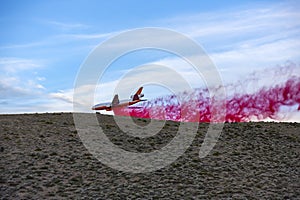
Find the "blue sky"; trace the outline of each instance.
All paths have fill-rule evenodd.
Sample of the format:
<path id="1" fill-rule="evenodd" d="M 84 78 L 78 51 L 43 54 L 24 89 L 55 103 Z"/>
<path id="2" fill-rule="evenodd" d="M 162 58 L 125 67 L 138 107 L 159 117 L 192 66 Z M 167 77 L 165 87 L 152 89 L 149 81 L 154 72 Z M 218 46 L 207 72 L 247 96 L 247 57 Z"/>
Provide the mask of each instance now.
<path id="1" fill-rule="evenodd" d="M 248 73 L 282 65 L 289 61 L 296 63 L 299 69 L 300 57 L 300 3 L 296 1 L 172 1 L 68 1 L 32 1 L 12 1 L 1 1 L 0 14 L 0 113 L 49 112 L 72 111 L 72 94 L 74 82 L 80 66 L 92 50 L 102 42 L 121 32 L 132 29 L 147 27 L 158 27 L 172 29 L 190 37 L 199 43 L 204 49 L 218 68 L 225 83 L 229 83 L 243 79 Z M 185 69 L 181 60 L 164 52 L 144 50 L 121 58 L 115 62 L 107 72 L 99 86 L 97 93 L 96 101 L 105 101 L 111 99 L 113 94 L 110 88 L 114 87 L 117 81 L 127 70 L 144 63 L 156 63 L 172 66 L 190 80 L 192 87 L 202 86 Z M 148 88 L 148 97 L 153 98 L 157 95 L 161 95 L 166 91 L 162 89 L 156 93 Z"/>

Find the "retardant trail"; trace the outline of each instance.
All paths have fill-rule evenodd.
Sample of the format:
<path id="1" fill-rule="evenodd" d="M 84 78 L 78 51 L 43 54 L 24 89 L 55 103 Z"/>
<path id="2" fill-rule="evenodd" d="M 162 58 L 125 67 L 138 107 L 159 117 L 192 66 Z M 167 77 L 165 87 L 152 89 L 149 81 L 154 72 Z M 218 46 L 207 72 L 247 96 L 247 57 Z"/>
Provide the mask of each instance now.
<path id="1" fill-rule="evenodd" d="M 253 119 L 262 120 L 269 118 L 277 120 L 280 120 L 278 115 L 281 106 L 298 106 L 298 112 L 300 109 L 300 77 L 293 76 L 283 83 L 268 88 L 264 87 L 254 93 L 248 94 L 236 94 L 226 99 L 226 111 L 225 120 L 229 122 L 247 122 Z M 177 95 L 172 95 L 159 98 L 143 103 L 143 108 L 137 109 L 131 109 L 125 108 L 114 110 L 115 115 L 129 116 L 143 118 L 149 118 L 163 120 L 183 121 L 190 122 L 210 122 L 212 117 L 211 108 L 211 101 L 209 95 L 209 91 L 206 89 L 196 89 L 191 92 L 184 92 Z M 178 99 L 180 99 L 180 104 Z"/>

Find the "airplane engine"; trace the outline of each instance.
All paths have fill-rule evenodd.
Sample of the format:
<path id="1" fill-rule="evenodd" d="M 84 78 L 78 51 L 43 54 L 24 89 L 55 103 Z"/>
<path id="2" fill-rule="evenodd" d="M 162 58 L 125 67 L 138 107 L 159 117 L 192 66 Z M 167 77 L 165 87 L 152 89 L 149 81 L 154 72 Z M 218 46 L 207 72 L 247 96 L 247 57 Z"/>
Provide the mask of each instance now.
<path id="1" fill-rule="evenodd" d="M 130 98 L 132 99 L 136 98 L 137 97 L 140 98 L 144 97 L 144 94 L 140 94 L 139 96 L 138 94 L 135 98 L 135 96 L 136 95 L 131 95 Z"/>

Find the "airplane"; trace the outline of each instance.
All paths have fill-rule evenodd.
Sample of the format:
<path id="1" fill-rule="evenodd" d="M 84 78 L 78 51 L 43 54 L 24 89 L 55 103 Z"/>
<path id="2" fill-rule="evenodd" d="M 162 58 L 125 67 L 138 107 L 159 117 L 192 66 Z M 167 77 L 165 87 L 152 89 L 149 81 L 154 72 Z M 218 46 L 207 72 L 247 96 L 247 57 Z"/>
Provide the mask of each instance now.
<path id="1" fill-rule="evenodd" d="M 103 110 L 110 111 L 115 108 L 129 106 L 135 104 L 142 101 L 148 101 L 145 99 L 140 99 L 145 95 L 141 93 L 143 89 L 143 87 L 140 87 L 135 94 L 130 97 L 132 99 L 126 100 L 119 100 L 118 94 L 115 95 L 111 103 L 101 103 L 93 106 L 92 109 L 93 110 Z M 129 108 L 131 107 L 127 107 Z"/>

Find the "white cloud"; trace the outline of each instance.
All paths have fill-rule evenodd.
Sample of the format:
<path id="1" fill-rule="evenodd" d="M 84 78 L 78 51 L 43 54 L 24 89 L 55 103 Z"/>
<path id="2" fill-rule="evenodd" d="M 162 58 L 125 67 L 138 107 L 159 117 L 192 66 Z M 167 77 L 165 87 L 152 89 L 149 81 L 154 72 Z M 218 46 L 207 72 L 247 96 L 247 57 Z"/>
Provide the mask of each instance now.
<path id="1" fill-rule="evenodd" d="M 44 91 L 45 87 L 43 85 L 38 83 L 34 80 L 29 80 L 28 79 L 27 84 L 30 88 L 37 89 L 43 89 Z"/>
<path id="2" fill-rule="evenodd" d="M 73 89 L 68 89 L 70 90 L 61 90 L 57 92 L 51 93 L 49 95 L 50 98 L 58 99 L 64 101 L 68 103 L 73 103 Z"/>
<path id="3" fill-rule="evenodd" d="M 47 23 L 55 26 L 63 30 L 81 29 L 84 29 L 89 27 L 88 25 L 80 23 L 68 23 L 56 21 L 47 21 Z"/>
<path id="4" fill-rule="evenodd" d="M 224 66 L 228 66 L 229 64 L 233 65 L 242 64 L 246 67 L 250 65 L 251 67 L 267 65 L 272 65 L 289 60 L 300 60 L 300 56 L 299 52 L 300 48 L 300 40 L 292 39 L 283 40 L 275 41 L 265 44 L 259 45 L 248 45 L 247 47 L 243 47 L 237 48 L 227 51 L 211 54 L 211 57 L 219 63 Z"/>
<path id="5" fill-rule="evenodd" d="M 194 38 L 203 38 L 207 39 L 209 38 L 222 39 L 230 37 L 234 38 L 243 36 L 256 33 L 257 38 L 268 33 L 277 34 L 276 30 L 280 29 L 285 32 L 298 27 L 300 24 L 299 20 L 300 14 L 297 9 L 293 8 L 288 3 L 282 4 L 274 4 L 270 6 L 255 6 L 251 8 L 245 8 L 241 10 L 235 9 L 224 11 L 212 12 L 197 14 L 179 16 L 169 19 L 163 20 L 162 23 L 172 27 L 185 33 Z M 222 36 L 222 38 L 215 38 L 215 36 Z"/>
<path id="6" fill-rule="evenodd" d="M 2 77 L 0 81 L 0 92 L 1 94 L 0 99 L 3 100 L 7 99 L 8 100 L 12 97 L 20 97 L 25 96 L 28 92 L 28 90 L 24 88 L 20 87 L 16 83 L 20 82 L 18 81 L 20 80 L 15 77 L 8 77 L 4 78 Z"/>
<path id="7" fill-rule="evenodd" d="M 13 49 L 26 48 L 30 48 L 40 46 L 45 45 L 49 43 L 49 41 L 45 42 L 47 41 L 39 41 L 37 42 L 26 43 L 20 44 L 15 44 L 0 46 L 0 49 Z"/>
<path id="8" fill-rule="evenodd" d="M 299 43 L 300 35 L 300 14 L 297 9 L 291 7 L 289 3 L 283 3 L 279 4 L 274 4 L 270 6 L 266 6 L 254 7 L 241 10 L 220 11 L 216 13 L 204 13 L 177 17 L 163 21 L 162 23 L 195 39 L 206 48 L 208 53 L 213 55 L 217 60 L 218 64 L 226 66 L 224 63 L 238 61 L 239 64 L 252 63 L 252 65 L 261 66 L 267 63 L 271 65 L 284 62 L 287 60 L 299 61 L 300 57 L 300 47 Z"/>
<path id="9" fill-rule="evenodd" d="M 237 81 L 248 74 L 284 63 L 289 60 L 296 63 L 300 63 L 300 20 L 300 13 L 288 3 L 284 3 L 267 5 L 253 5 L 249 8 L 243 8 L 240 10 L 234 8 L 230 10 L 197 14 L 177 16 L 173 18 L 160 21 L 162 25 L 178 30 L 196 40 L 203 45 L 207 53 L 218 68 L 222 76 L 224 81 L 228 83 Z M 180 58 L 166 59 L 163 63 L 170 66 L 177 66 L 181 64 Z M 183 74 L 187 71 L 181 70 Z"/>
<path id="10" fill-rule="evenodd" d="M 39 81 L 39 80 L 34 77 L 31 78 L 24 74 L 29 71 L 36 70 L 44 66 L 38 61 L 27 59 L 18 58 L 14 58 L 8 57 L 10 58 L 0 58 L 0 86 L 1 94 L 0 98 L 3 100 L 7 100 L 9 101 L 13 99 L 23 97 L 21 98 L 27 97 L 31 97 L 39 95 L 42 92 L 40 91 L 45 89 L 43 85 Z"/>
<path id="11" fill-rule="evenodd" d="M 35 78 L 39 81 L 45 81 L 47 79 L 44 77 L 39 77 L 39 76 Z"/>
<path id="12" fill-rule="evenodd" d="M 18 58 L 10 57 L 3 57 L 5 58 L 0 58 L 0 70 L 5 73 L 16 73 L 21 71 L 34 69 L 39 68 L 43 67 L 42 66 L 38 61 L 27 59 Z"/>
<path id="13" fill-rule="evenodd" d="M 71 39 L 78 39 L 82 40 L 95 39 L 103 39 L 113 35 L 117 33 L 118 32 L 113 32 L 109 33 L 97 33 L 81 34 L 65 34 L 59 35 L 59 37 Z"/>

